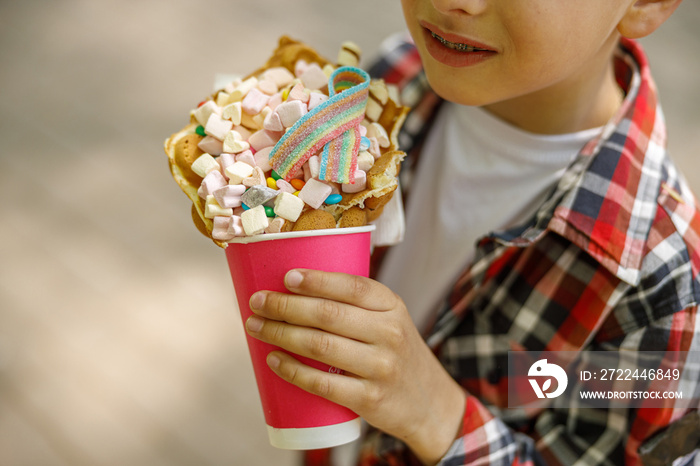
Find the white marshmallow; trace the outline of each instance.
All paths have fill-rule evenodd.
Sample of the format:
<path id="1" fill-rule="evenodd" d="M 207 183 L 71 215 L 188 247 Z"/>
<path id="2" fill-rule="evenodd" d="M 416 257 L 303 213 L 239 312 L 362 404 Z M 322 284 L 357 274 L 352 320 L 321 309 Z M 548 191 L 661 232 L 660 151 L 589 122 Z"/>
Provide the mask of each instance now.
<path id="1" fill-rule="evenodd" d="M 214 101 L 209 100 L 194 110 L 194 116 L 197 121 L 201 126 L 205 126 L 209 118 L 212 113 L 221 114 L 222 110 Z"/>
<path id="2" fill-rule="evenodd" d="M 274 213 L 278 216 L 290 221 L 295 222 L 299 217 L 304 207 L 304 201 L 291 193 L 282 191 L 276 196 L 274 207 Z"/>
<path id="3" fill-rule="evenodd" d="M 223 117 L 232 121 L 233 125 L 240 125 L 241 121 L 242 111 L 242 106 L 241 102 L 235 102 L 230 104 L 223 108 Z"/>
<path id="4" fill-rule="evenodd" d="M 194 172 L 203 178 L 210 172 L 214 170 L 218 171 L 220 166 L 216 160 L 208 153 L 205 153 L 200 156 L 192 163 L 191 168 Z"/>
<path id="5" fill-rule="evenodd" d="M 223 148 L 224 152 L 236 154 L 246 151 L 250 148 L 250 144 L 242 139 L 241 135 L 235 130 L 231 130 L 225 137 L 223 141 Z"/>
<path id="6" fill-rule="evenodd" d="M 262 233 L 269 224 L 268 216 L 267 218 L 263 205 L 258 206 L 245 211 L 241 215 L 241 220 L 243 228 L 246 234 L 250 236 Z"/>
<path id="7" fill-rule="evenodd" d="M 380 124 L 375 122 L 370 124 L 367 131 L 367 137 L 372 139 L 372 137 L 376 138 L 378 142 L 380 147 L 389 147 L 390 143 L 387 132 Z"/>
<path id="8" fill-rule="evenodd" d="M 307 106 L 302 101 L 296 100 L 288 100 L 277 107 L 275 111 L 279 116 L 280 121 L 284 127 L 288 128 L 294 125 L 298 119 L 307 113 Z"/>
<path id="9" fill-rule="evenodd" d="M 226 174 L 229 179 L 229 184 L 234 185 L 241 184 L 244 179 L 251 176 L 254 170 L 252 166 L 244 162 L 237 161 L 232 165 L 226 168 Z"/>
<path id="10" fill-rule="evenodd" d="M 205 133 L 216 138 L 223 141 L 226 136 L 231 130 L 233 126 L 232 122 L 221 117 L 221 115 L 212 112 L 204 128 Z"/>
<path id="11" fill-rule="evenodd" d="M 206 199 L 205 206 L 205 217 L 212 219 L 217 216 L 233 216 L 233 208 L 225 208 L 220 206 L 213 195 L 208 195 Z"/>

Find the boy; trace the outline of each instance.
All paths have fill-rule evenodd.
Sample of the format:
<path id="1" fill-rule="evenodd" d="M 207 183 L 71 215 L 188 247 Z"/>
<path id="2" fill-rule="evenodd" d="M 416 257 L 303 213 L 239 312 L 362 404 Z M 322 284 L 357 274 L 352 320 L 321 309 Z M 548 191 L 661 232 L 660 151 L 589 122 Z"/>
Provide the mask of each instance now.
<path id="1" fill-rule="evenodd" d="M 691 461 L 697 452 L 697 404 L 670 401 L 662 408 L 577 410 L 554 405 L 536 412 L 507 412 L 507 351 L 690 351 L 700 345 L 700 325 L 695 320 L 700 294 L 698 238 L 700 218 L 695 199 L 665 154 L 665 131 L 645 57 L 633 39 L 649 35 L 669 17 L 682 0 L 402 0 L 405 19 L 415 44 L 401 43 L 373 71 L 404 88 L 403 95 L 419 95 L 405 129 L 403 148 L 411 152 L 403 174 L 412 172 L 405 241 L 385 255 L 379 278 L 390 286 L 365 278 L 295 269 L 285 276 L 290 294 L 259 292 L 250 299 L 255 315 L 246 324 L 251 336 L 346 370 L 346 375 L 320 373 L 281 352 L 270 353 L 267 363 L 281 378 L 352 409 L 378 430 L 370 433 L 361 456 L 361 464 L 636 464 L 644 461 L 656 464 Z M 697 390 L 697 375 L 684 368 L 683 379 L 691 393 Z M 432 89 L 416 94 L 425 78 Z M 427 330 L 427 345 L 418 328 Z M 416 65 L 420 57 L 425 76 Z"/>

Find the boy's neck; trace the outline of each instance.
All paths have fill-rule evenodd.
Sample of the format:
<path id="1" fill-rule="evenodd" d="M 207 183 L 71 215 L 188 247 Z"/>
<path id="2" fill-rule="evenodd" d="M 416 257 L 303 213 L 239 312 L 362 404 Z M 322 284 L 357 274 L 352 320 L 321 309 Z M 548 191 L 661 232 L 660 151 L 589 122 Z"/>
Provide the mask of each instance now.
<path id="1" fill-rule="evenodd" d="M 577 79 L 558 83 L 546 89 L 504 101 L 484 106 L 486 110 L 498 117 L 526 131 L 539 134 L 564 134 L 604 126 L 618 110 L 624 97 L 624 93 L 617 84 L 615 77 L 611 49 L 609 57 L 600 63 L 598 67 L 591 67 L 580 74 Z"/>

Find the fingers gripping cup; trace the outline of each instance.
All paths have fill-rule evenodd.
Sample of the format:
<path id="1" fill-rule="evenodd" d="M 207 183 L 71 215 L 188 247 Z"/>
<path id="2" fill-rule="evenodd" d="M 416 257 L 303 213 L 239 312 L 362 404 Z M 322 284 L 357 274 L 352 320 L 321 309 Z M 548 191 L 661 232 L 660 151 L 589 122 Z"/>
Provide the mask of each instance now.
<path id="1" fill-rule="evenodd" d="M 249 299 L 254 292 L 261 290 L 288 292 L 284 285 L 284 276 L 292 268 L 304 268 L 368 276 L 372 225 L 362 227 L 304 231 L 262 235 L 234 238 L 225 250 L 243 322 L 252 315 L 249 305 Z M 267 354 L 279 348 L 247 336 L 247 340 L 267 426 L 270 443 L 275 447 L 287 449 L 315 449 L 340 445 L 354 440 L 360 436 L 360 421 L 359 416 L 346 408 L 300 389 L 277 376 L 266 364 Z M 303 363 L 324 371 L 337 372 L 337 369 L 310 359 L 294 355 Z"/>

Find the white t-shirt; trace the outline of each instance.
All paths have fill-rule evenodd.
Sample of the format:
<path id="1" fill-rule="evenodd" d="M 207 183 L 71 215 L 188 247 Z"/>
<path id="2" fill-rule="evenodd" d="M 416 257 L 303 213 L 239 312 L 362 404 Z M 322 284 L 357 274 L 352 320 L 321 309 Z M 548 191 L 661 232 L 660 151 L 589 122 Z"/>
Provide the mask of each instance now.
<path id="1" fill-rule="evenodd" d="M 425 143 L 408 202 L 406 214 L 406 229 L 404 241 L 389 251 L 378 278 L 401 296 L 419 329 L 423 330 L 431 315 L 441 305 L 446 293 L 473 257 L 477 240 L 490 232 L 512 227 L 530 218 L 583 146 L 600 132 L 601 128 L 561 135 L 539 135 L 523 131 L 501 120 L 482 109 L 445 102 Z"/>

